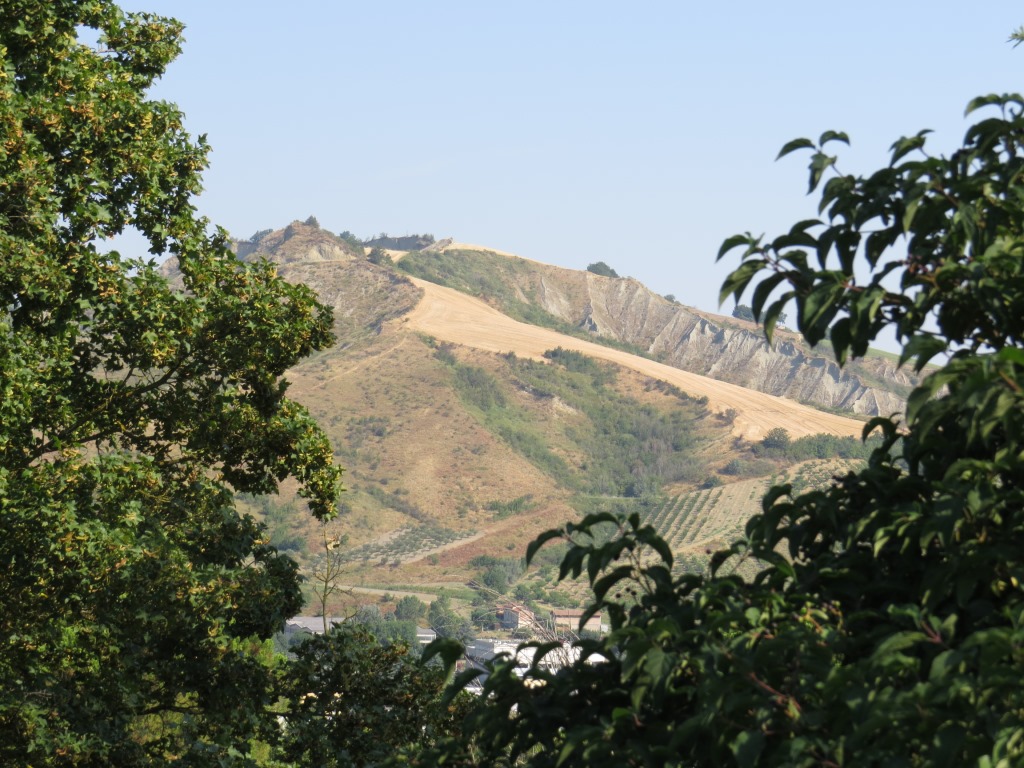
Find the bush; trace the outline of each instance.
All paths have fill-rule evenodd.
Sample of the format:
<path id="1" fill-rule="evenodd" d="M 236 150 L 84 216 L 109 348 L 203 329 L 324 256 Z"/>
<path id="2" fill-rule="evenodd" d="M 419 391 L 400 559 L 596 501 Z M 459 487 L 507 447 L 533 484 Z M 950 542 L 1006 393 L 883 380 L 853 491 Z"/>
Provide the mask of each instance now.
<path id="1" fill-rule="evenodd" d="M 368 261 L 373 264 L 381 266 L 394 266 L 394 262 L 391 256 L 382 248 L 376 247 L 371 250 L 367 257 Z"/>
<path id="2" fill-rule="evenodd" d="M 784 451 L 789 447 L 791 438 L 788 431 L 781 427 L 777 427 L 770 430 L 760 442 L 761 446 L 770 451 Z"/>
<path id="3" fill-rule="evenodd" d="M 614 269 L 609 266 L 603 261 L 588 264 L 587 271 L 602 276 L 613 278 L 618 278 L 619 276 Z"/>

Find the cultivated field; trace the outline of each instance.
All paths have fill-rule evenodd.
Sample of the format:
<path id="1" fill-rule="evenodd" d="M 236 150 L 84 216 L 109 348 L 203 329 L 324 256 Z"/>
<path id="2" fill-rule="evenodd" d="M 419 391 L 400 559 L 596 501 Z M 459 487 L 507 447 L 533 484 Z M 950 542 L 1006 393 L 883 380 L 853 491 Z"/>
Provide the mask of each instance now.
<path id="1" fill-rule="evenodd" d="M 834 478 L 850 470 L 857 463 L 841 460 L 813 460 L 794 465 L 775 477 L 751 479 L 713 488 L 696 491 L 672 497 L 648 515 L 647 520 L 670 545 L 676 558 L 677 567 L 685 570 L 702 571 L 706 568 L 709 554 L 728 545 L 743 535 L 746 521 L 761 510 L 761 500 L 772 484 L 791 484 L 794 494 L 828 486 Z"/>

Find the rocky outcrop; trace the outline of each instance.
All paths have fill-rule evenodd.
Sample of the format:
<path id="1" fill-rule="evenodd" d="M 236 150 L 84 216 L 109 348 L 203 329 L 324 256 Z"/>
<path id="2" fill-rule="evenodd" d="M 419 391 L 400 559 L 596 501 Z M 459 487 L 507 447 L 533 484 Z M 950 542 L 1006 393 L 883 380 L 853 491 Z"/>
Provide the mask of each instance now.
<path id="1" fill-rule="evenodd" d="M 531 291 L 536 302 L 549 313 L 598 335 L 638 346 L 664 362 L 681 369 L 816 406 L 865 415 L 890 415 L 905 410 L 905 397 L 916 380 L 909 372 L 897 368 L 893 362 L 882 357 L 852 362 L 842 369 L 830 357 L 810 351 L 794 333 L 777 330 L 774 346 L 769 346 L 761 330 L 752 323 L 709 315 L 662 298 L 635 280 L 610 278 L 543 265 Z"/>
<path id="2" fill-rule="evenodd" d="M 264 256 L 279 264 L 327 262 L 349 261 L 363 258 L 363 254 L 347 242 L 314 224 L 306 222 L 294 221 L 283 229 L 274 231 L 264 236 L 257 242 L 239 241 L 235 243 L 236 251 L 241 258 L 249 260 Z"/>
<path id="3" fill-rule="evenodd" d="M 262 236 L 257 242 L 237 241 L 233 245 L 240 258 L 247 261 L 264 258 L 277 264 L 278 275 L 290 282 L 305 284 L 315 291 L 323 303 L 331 307 L 334 313 L 334 329 L 338 348 L 345 349 L 365 341 L 379 333 L 387 321 L 400 317 L 412 309 L 422 294 L 407 278 L 388 268 L 372 264 L 349 243 L 314 224 L 296 221 L 283 228 Z M 171 257 L 161 267 L 162 273 L 176 283 L 181 280 L 176 258 Z"/>

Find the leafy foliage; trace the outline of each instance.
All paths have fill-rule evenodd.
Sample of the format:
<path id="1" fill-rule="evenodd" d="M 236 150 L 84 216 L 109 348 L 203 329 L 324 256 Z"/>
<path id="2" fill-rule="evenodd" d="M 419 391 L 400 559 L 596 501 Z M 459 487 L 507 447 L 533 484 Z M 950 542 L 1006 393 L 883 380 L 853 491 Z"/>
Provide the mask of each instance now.
<path id="1" fill-rule="evenodd" d="M 753 322 L 757 320 L 751 307 L 745 304 L 736 304 L 732 312 L 732 316 L 736 318 Z M 784 323 L 786 319 L 786 312 L 779 312 L 777 319 L 777 323 Z"/>
<path id="2" fill-rule="evenodd" d="M 343 240 L 359 252 L 361 252 L 363 248 L 363 240 L 349 231 L 345 230 L 338 235 L 339 238 Z"/>
<path id="3" fill-rule="evenodd" d="M 483 423 L 521 455 L 565 487 L 600 494 L 642 496 L 656 493 L 662 483 L 695 478 L 701 467 L 696 455 L 700 441 L 697 422 L 706 412 L 702 403 L 684 399 L 679 407 L 663 410 L 618 393 L 614 387 L 615 368 L 574 351 L 557 348 L 543 353 L 554 365 L 506 355 L 506 371 L 518 392 L 527 392 L 536 403 L 562 402 L 576 415 L 555 426 L 557 434 L 517 397 L 507 392 L 498 378 L 482 368 L 462 364 L 440 348 L 435 355 L 453 367 L 454 381 L 463 401 L 477 410 Z M 570 454 L 584 458 L 577 467 L 567 462 L 559 444 L 570 446 Z"/>
<path id="4" fill-rule="evenodd" d="M 618 278 L 619 276 L 616 271 L 604 262 L 602 260 L 588 265 L 587 271 L 602 276 L 614 278 Z"/>
<path id="5" fill-rule="evenodd" d="M 303 356 L 330 343 L 331 315 L 306 288 L 283 283 L 268 264 L 243 265 L 232 256 L 224 232 L 213 233 L 191 206 L 209 148 L 188 136 L 174 105 L 146 99 L 145 91 L 178 53 L 181 24 L 147 14 L 124 14 L 112 2 L 21 2 L 0 16 L 0 385 L 0 628 L 0 762 L 12 765 L 147 765 L 176 759 L 194 766 L 242 761 L 251 739 L 277 726 L 265 708 L 271 695 L 270 672 L 247 637 L 268 638 L 301 604 L 296 566 L 268 545 L 260 524 L 234 510 L 233 491 L 267 494 L 292 475 L 316 517 L 332 517 L 340 482 L 329 443 L 303 408 L 286 398 L 282 373 Z M 152 262 L 99 251 L 97 243 L 133 228 L 147 238 L 152 254 L 174 254 L 182 270 L 185 292 L 173 291 Z M 98 32 L 99 50 L 78 41 L 79 27 Z"/>
<path id="6" fill-rule="evenodd" d="M 325 635 L 314 636 L 295 648 L 296 660 L 289 665 L 280 690 L 289 703 L 284 715 L 283 756 L 296 764 L 332 768 L 379 765 L 401 747 L 432 745 L 439 737 L 457 734 L 467 701 L 464 697 L 443 703 L 440 696 L 446 680 L 440 666 L 421 667 L 406 643 L 382 644 L 360 623 L 346 622 Z"/>
<path id="7" fill-rule="evenodd" d="M 367 257 L 368 261 L 373 264 L 380 266 L 394 266 L 394 262 L 391 256 L 383 249 L 379 247 L 376 247 L 371 249 L 371 250 Z"/>
<path id="8" fill-rule="evenodd" d="M 768 431 L 759 444 L 765 449 L 770 450 L 785 451 L 789 446 L 791 442 L 791 437 L 788 431 L 781 427 L 777 427 Z"/>
<path id="9" fill-rule="evenodd" d="M 395 618 L 401 621 L 416 621 L 425 615 L 428 607 L 414 595 L 407 595 L 398 600 L 395 609 Z"/>
<path id="10" fill-rule="evenodd" d="M 377 605 L 364 605 L 359 608 L 354 615 L 346 621 L 360 625 L 375 637 L 377 641 L 385 645 L 396 643 L 402 643 L 418 650 L 417 627 L 415 620 L 399 618 L 396 612 L 383 614 Z"/>
<path id="11" fill-rule="evenodd" d="M 524 574 L 524 564 L 521 558 L 499 558 L 488 555 L 481 555 L 472 559 L 469 564 L 473 567 L 483 569 L 480 580 L 485 587 L 500 594 L 506 594 L 511 586 Z"/>
<path id="12" fill-rule="evenodd" d="M 442 592 L 429 606 L 427 616 L 430 626 L 440 637 L 453 639 L 464 642 L 472 640 L 474 635 L 470 622 L 455 612 L 451 606 L 451 602 L 448 596 Z"/>
<path id="13" fill-rule="evenodd" d="M 839 361 L 861 354 L 884 328 L 893 327 L 918 368 L 940 353 L 947 361 L 912 391 L 903 425 L 880 417 L 867 425 L 882 441 L 864 467 L 836 479 L 832 486 L 793 496 L 788 485 L 771 489 L 740 542 L 714 556 L 710 576 L 673 575 L 673 554 L 637 514 L 619 522 L 620 534 L 608 541 L 587 537 L 591 528 L 616 520 L 599 514 L 544 534 L 528 547 L 528 560 L 549 540 L 567 543 L 561 576 L 587 575 L 595 595 L 589 611 L 601 610 L 612 625 L 607 638 L 580 642 L 581 661 L 555 672 L 534 665 L 521 680 L 506 661 L 493 664 L 464 738 L 421 757 L 451 765 L 527 764 L 533 766 L 849 765 L 1010 766 L 1024 762 L 1024 695 L 1019 682 L 1024 666 L 1024 371 L 1024 194 L 1024 98 L 988 95 L 968 107 L 997 109 L 968 130 L 962 148 L 948 158 L 924 153 L 926 131 L 894 143 L 890 165 L 867 177 L 839 175 L 825 146 L 848 139 L 837 131 L 789 143 L 781 153 L 810 149 L 810 188 L 821 188 L 825 222 L 802 222 L 774 241 L 743 235 L 726 240 L 721 253 L 742 246 L 742 262 L 726 281 L 721 295 L 738 297 L 753 284 L 752 308 L 770 334 L 783 306 L 795 302 L 799 329 L 811 344 L 829 336 Z M 750 584 L 731 574 L 724 564 L 753 556 L 767 565 Z M 898 276 L 900 293 L 886 287 Z"/>
<path id="14" fill-rule="evenodd" d="M 732 316 L 736 318 L 753 322 L 757 320 L 756 319 L 750 307 L 745 304 L 737 304 L 732 311 Z"/>

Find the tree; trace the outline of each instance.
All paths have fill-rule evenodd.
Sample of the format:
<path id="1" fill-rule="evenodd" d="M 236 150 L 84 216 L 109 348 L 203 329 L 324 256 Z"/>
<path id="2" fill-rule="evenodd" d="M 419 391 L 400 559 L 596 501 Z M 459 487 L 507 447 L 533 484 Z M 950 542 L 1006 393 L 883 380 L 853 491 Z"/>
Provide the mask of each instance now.
<path id="1" fill-rule="evenodd" d="M 328 529 L 328 525 L 325 521 L 321 526 L 321 534 L 324 550 L 314 562 L 309 578 L 312 593 L 319 613 L 323 620 L 323 630 L 326 634 L 329 630 L 330 603 L 333 597 L 346 591 L 340 580 L 344 569 L 345 560 L 342 548 L 348 541 L 347 535 L 339 535 Z"/>
<path id="2" fill-rule="evenodd" d="M 391 256 L 383 249 L 379 247 L 374 247 L 367 256 L 368 261 L 373 264 L 381 266 L 393 266 L 394 262 Z"/>
<path id="3" fill-rule="evenodd" d="M 864 428 L 883 438 L 864 468 L 837 479 L 831 487 L 795 496 L 788 485 L 772 488 L 742 540 L 714 556 L 709 577 L 674 571 L 672 554 L 662 539 L 636 515 L 616 521 L 620 535 L 602 544 L 587 536 L 594 527 L 616 519 L 601 514 L 544 534 L 527 548 L 530 558 L 550 539 L 568 543 L 561 576 L 588 575 L 595 596 L 587 612 L 604 611 L 612 630 L 602 641 L 580 641 L 582 660 L 556 673 L 536 666 L 520 679 L 506 661 L 493 666 L 469 725 L 472 740 L 446 745 L 446 765 L 484 765 L 506 760 L 537 766 L 690 765 L 794 766 L 799 765 L 1019 765 L 1024 759 L 1024 653 L 1024 315 L 1024 98 L 988 95 L 967 109 L 996 108 L 968 130 L 962 147 L 948 158 L 925 153 L 926 131 L 894 142 L 890 164 L 867 177 L 839 175 L 825 146 L 846 136 L 830 130 L 817 143 L 802 139 L 786 144 L 781 153 L 810 149 L 810 189 L 821 189 L 823 221 L 801 222 L 773 241 L 742 234 L 726 241 L 720 255 L 742 247 L 742 261 L 723 286 L 722 297 L 739 297 L 753 285 L 753 308 L 770 336 L 782 306 L 794 302 L 799 330 L 811 345 L 829 337 L 839 363 L 864 354 L 882 329 L 894 328 L 918 371 L 938 354 L 946 360 L 911 393 L 903 421 L 877 417 Z M 764 567 L 750 584 L 733 575 L 734 562 L 755 557 Z"/>
<path id="4" fill-rule="evenodd" d="M 589 264 L 586 271 L 602 276 L 614 278 L 618 278 L 619 276 L 614 269 L 609 266 L 603 261 Z"/>
<path id="5" fill-rule="evenodd" d="M 379 643 L 389 645 L 395 642 L 418 648 L 417 627 L 414 621 L 400 620 L 393 613 L 383 614 L 377 605 L 362 605 L 347 621 L 360 625 L 376 638 Z"/>
<path id="6" fill-rule="evenodd" d="M 243 265 L 231 254 L 224 231 L 213 232 L 192 206 L 209 148 L 186 135 L 176 106 L 146 98 L 146 90 L 178 53 L 182 25 L 148 14 L 126 14 L 106 0 L 41 2 L 30 0 L 0 15 L 0 350 L 0 635 L 0 763 L 7 765 L 148 765 L 176 760 L 190 765 L 225 764 L 247 753 L 250 740 L 277 728 L 265 705 L 272 700 L 272 677 L 258 649 L 302 604 L 295 564 L 268 545 L 263 527 L 234 509 L 233 492 L 269 493 L 287 476 L 295 477 L 312 513 L 323 520 L 333 515 L 340 479 L 328 441 L 303 408 L 286 398 L 282 374 L 301 357 L 330 343 L 331 316 L 308 289 L 282 282 L 269 264 Z M 172 290 L 152 259 L 128 260 L 98 244 L 131 228 L 146 236 L 152 255 L 171 254 L 178 258 L 185 292 Z M 78 40 L 80 28 L 99 33 L 97 49 Z"/>
<path id="7" fill-rule="evenodd" d="M 786 429 L 780 427 L 776 427 L 767 432 L 760 442 L 762 447 L 771 451 L 785 451 L 789 446 L 791 442 L 791 437 L 789 433 Z"/>
<path id="8" fill-rule="evenodd" d="M 397 601 L 395 608 L 395 617 L 399 620 L 416 622 L 426 614 L 427 606 L 414 595 L 406 595 Z"/>
<path id="9" fill-rule="evenodd" d="M 439 665 L 422 667 L 411 654 L 407 643 L 381 644 L 366 627 L 348 621 L 324 635 L 312 637 L 295 648 L 296 659 L 281 677 L 281 693 L 289 704 L 284 716 L 283 756 L 295 764 L 332 768 L 378 765 L 401 748 L 414 750 L 432 745 L 438 738 L 457 735 L 468 703 L 468 693 L 447 702 L 440 701 L 446 678 Z"/>
<path id="10" fill-rule="evenodd" d="M 450 638 L 463 642 L 471 641 L 474 635 L 471 623 L 453 610 L 448 596 L 442 592 L 429 606 L 427 617 L 431 628 L 441 637 Z"/>
<path id="11" fill-rule="evenodd" d="M 756 317 L 754 312 L 749 305 L 737 303 L 732 312 L 732 317 L 752 322 L 757 322 L 758 318 Z M 779 311 L 776 322 L 779 324 L 784 324 L 787 316 L 785 312 Z"/>
<path id="12" fill-rule="evenodd" d="M 732 317 L 752 322 L 756 322 L 756 319 L 750 307 L 745 304 L 737 304 L 732 311 Z"/>

